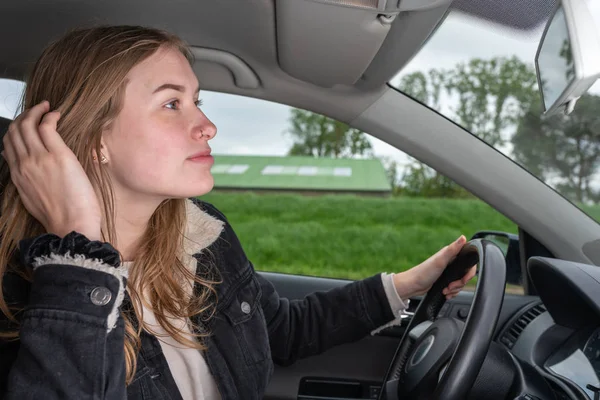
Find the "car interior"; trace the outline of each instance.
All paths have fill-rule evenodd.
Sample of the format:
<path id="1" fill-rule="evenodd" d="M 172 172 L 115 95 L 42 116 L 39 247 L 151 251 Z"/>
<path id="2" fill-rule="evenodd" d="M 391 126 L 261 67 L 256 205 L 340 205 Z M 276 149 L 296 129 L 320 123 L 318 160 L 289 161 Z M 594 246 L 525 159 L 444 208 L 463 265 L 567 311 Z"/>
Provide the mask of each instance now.
<path id="1" fill-rule="evenodd" d="M 285 367 L 277 366 L 264 399 L 560 399 L 600 399 L 600 269 L 600 225 L 561 195 L 493 147 L 434 110 L 389 85 L 390 79 L 418 53 L 451 10 L 524 31 L 546 25 L 556 9 L 557 1 L 397 0 L 195 0 L 165 1 L 3 0 L 0 4 L 0 78 L 23 80 L 42 48 L 71 28 L 103 24 L 132 24 L 163 28 L 181 36 L 191 45 L 195 59 L 194 68 L 203 90 L 251 97 L 313 111 L 344 122 L 391 145 L 443 173 L 518 225 L 518 234 L 511 237 L 510 254 L 505 255 L 479 235 L 472 240 L 443 278 L 447 280 L 474 260 L 480 262 L 476 291 L 463 291 L 450 302 L 432 292 L 412 300 L 402 323 L 353 343 L 343 345 Z M 262 272 L 275 286 L 281 296 L 299 300 L 309 293 L 345 285 L 348 280 Z M 524 294 L 504 293 L 508 266 L 523 276 Z M 10 119 L 0 119 L 0 132 L 6 132 Z"/>

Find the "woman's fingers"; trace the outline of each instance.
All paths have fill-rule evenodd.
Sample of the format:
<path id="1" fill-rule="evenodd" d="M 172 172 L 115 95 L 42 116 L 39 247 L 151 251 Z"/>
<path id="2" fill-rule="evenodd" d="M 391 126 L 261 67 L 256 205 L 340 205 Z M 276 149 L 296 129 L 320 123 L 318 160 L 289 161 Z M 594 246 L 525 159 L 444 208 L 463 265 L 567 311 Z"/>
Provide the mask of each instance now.
<path id="1" fill-rule="evenodd" d="M 476 266 L 471 267 L 469 271 L 466 273 L 462 279 L 451 282 L 444 290 L 443 293 L 445 294 L 449 292 L 452 292 L 456 290 L 462 290 L 466 284 L 467 283 L 476 275 L 476 267 L 478 266 L 474 265 Z"/>
<path id="2" fill-rule="evenodd" d="M 58 152 L 65 149 L 67 147 L 59 133 L 57 131 L 58 122 L 61 116 L 59 111 L 54 111 L 46 114 L 43 118 L 39 126 L 39 132 L 40 142 L 49 152 Z"/>
<path id="3" fill-rule="evenodd" d="M 12 150 L 12 155 L 15 162 L 16 162 L 27 157 L 28 153 L 27 149 L 19 131 L 18 123 L 15 119 L 9 126 L 9 130 L 4 137 L 4 141 L 5 149 L 7 146 L 7 142 L 10 143 Z"/>
<path id="4" fill-rule="evenodd" d="M 9 129 L 3 140 L 6 149 L 7 146 L 8 141 L 12 148 L 12 154 L 14 161 L 18 161 L 26 157 L 31 154 L 45 150 L 39 134 L 38 126 L 44 114 L 48 112 L 49 108 L 49 103 L 46 101 L 38 104 L 20 115 L 9 125 Z"/>
<path id="5" fill-rule="evenodd" d="M 4 148 L 2 156 L 4 157 L 11 171 L 13 171 L 16 164 L 16 155 L 14 149 L 10 140 L 7 140 L 5 135 L 4 142 Z"/>
<path id="6" fill-rule="evenodd" d="M 446 290 L 451 291 L 455 290 L 455 289 L 464 287 L 465 284 L 461 281 L 463 280 L 456 280 L 458 281 L 451 282 L 446 288 Z"/>
<path id="7" fill-rule="evenodd" d="M 475 276 L 476 272 L 476 264 L 469 271 L 461 280 L 454 281 L 449 284 L 443 291 L 443 295 L 445 295 L 447 300 L 449 300 L 455 297 L 463 290 L 465 285 L 469 281 Z"/>
<path id="8" fill-rule="evenodd" d="M 444 289 L 443 293 L 446 297 L 448 300 L 453 298 L 457 296 L 464 288 L 464 286 L 460 285 L 462 286 L 455 287 L 452 289 L 447 289 L 449 288 Z"/>
<path id="9" fill-rule="evenodd" d="M 459 286 L 461 287 L 456 287 L 452 289 L 449 289 L 447 288 L 443 290 L 442 294 L 447 295 L 457 294 L 464 289 L 464 286 Z"/>
<path id="10" fill-rule="evenodd" d="M 477 265 L 474 265 L 474 267 L 473 265 L 467 274 L 466 273 L 462 280 L 463 284 L 465 284 L 471 280 L 476 274 L 477 270 Z"/>
<path id="11" fill-rule="evenodd" d="M 29 155 L 34 155 L 47 151 L 40 136 L 41 133 L 40 128 L 43 121 L 49 110 L 49 103 L 46 101 L 36 105 L 26 112 L 19 124 L 17 124 L 17 132 L 23 141 Z"/>

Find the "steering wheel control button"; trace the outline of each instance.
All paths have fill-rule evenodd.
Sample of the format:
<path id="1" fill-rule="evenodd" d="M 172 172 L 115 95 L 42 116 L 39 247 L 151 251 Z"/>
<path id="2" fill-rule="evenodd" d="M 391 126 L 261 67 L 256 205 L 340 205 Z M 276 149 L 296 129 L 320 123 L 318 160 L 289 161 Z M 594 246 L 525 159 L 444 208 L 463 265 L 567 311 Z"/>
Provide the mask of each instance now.
<path id="1" fill-rule="evenodd" d="M 461 306 L 463 307 L 459 307 L 457 311 L 457 316 L 460 318 L 458 319 L 465 320 L 468 316 L 470 307 L 468 306 Z"/>
<path id="2" fill-rule="evenodd" d="M 502 337 L 501 340 L 501 342 L 507 346 L 510 350 L 514 346 L 514 342 L 510 340 L 510 339 L 506 337 Z"/>
<path id="3" fill-rule="evenodd" d="M 112 297 L 111 291 L 105 287 L 97 287 L 92 290 L 90 296 L 91 302 L 95 305 L 99 306 L 103 306 L 107 304 L 111 301 Z"/>
<path id="4" fill-rule="evenodd" d="M 244 302 L 241 303 L 241 308 L 242 312 L 246 314 L 250 314 L 251 311 L 251 307 L 249 303 L 244 301 Z"/>
<path id="5" fill-rule="evenodd" d="M 381 390 L 381 386 L 370 386 L 369 389 L 369 399 L 375 399 L 375 400 L 379 398 L 379 395 Z"/>

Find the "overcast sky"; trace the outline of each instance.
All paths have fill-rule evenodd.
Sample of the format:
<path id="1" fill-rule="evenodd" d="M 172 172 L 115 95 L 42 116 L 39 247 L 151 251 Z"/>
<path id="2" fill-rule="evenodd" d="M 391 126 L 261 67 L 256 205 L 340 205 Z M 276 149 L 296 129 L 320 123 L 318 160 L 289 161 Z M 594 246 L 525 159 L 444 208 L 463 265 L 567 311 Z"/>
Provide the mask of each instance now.
<path id="1" fill-rule="evenodd" d="M 289 107 L 260 100 L 216 93 L 202 92 L 201 97 L 204 103 L 203 109 L 218 127 L 218 134 L 211 144 L 215 154 L 242 154 L 285 155 L 291 144 L 290 138 L 282 134 L 288 128 Z M 419 54 L 397 76 L 419 70 L 426 71 L 432 68 L 451 68 L 458 63 L 475 57 L 487 59 L 497 56 L 515 56 L 532 65 L 542 31 L 524 34 L 465 17 L 459 14 L 451 14 Z M 0 80 L 0 116 L 13 118 L 22 88 L 21 84 L 13 81 Z M 398 150 L 375 138 L 371 138 L 377 155 L 390 156 L 404 164 L 408 159 Z M 590 9 L 600 27 L 600 1 L 589 2 Z M 600 93 L 600 83 L 591 88 L 593 92 Z"/>

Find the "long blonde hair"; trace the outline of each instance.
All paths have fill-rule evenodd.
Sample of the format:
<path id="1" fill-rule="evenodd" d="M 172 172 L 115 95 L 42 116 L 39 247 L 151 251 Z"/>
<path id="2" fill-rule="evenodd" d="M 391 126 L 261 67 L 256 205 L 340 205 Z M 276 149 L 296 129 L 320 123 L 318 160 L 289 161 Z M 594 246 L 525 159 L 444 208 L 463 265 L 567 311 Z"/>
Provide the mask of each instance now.
<path id="1" fill-rule="evenodd" d="M 79 160 L 93 185 L 101 195 L 106 230 L 102 232 L 104 241 L 116 244 L 114 195 L 108 173 L 101 164 L 92 162 L 92 153 L 100 160 L 100 145 L 102 132 L 120 112 L 124 97 L 127 74 L 133 67 L 149 57 L 162 47 L 170 47 L 183 53 L 191 64 L 193 60 L 188 46 L 177 36 L 155 29 L 133 26 L 103 26 L 71 31 L 44 50 L 28 78 L 21 109 L 28 109 L 44 100 L 48 100 L 52 108 L 62 112 L 57 131 Z M 186 268 L 181 258 L 186 220 L 186 207 L 184 199 L 170 199 L 163 202 L 154 213 L 140 242 L 135 261 L 130 270 L 127 288 L 138 325 L 136 330 L 133 321 L 134 316 L 122 311 L 125 324 L 125 338 L 126 384 L 131 382 L 136 370 L 137 355 L 141 346 L 140 335 L 143 328 L 150 331 L 141 318 L 142 300 L 155 314 L 158 322 L 166 332 L 183 345 L 201 350 L 205 348 L 202 341 L 187 337 L 178 330 L 170 318 L 188 318 L 195 315 L 210 316 L 214 310 L 214 271 L 196 275 Z M 45 229 L 25 208 L 13 183 L 6 163 L 2 163 L 0 174 L 1 201 L 0 209 L 0 310 L 16 324 L 15 310 L 9 308 L 2 292 L 2 281 L 8 269 L 31 281 L 32 270 L 13 261 L 20 240 L 44 233 Z M 196 283 L 192 299 L 181 286 L 182 279 L 192 280 Z M 17 339 L 19 330 L 3 333 L 1 337 Z M 195 339 L 202 339 L 207 333 L 195 326 Z M 148 296 L 147 300 L 139 295 L 142 291 Z"/>

